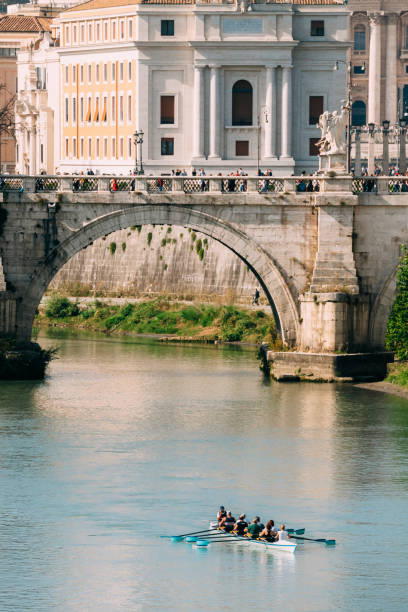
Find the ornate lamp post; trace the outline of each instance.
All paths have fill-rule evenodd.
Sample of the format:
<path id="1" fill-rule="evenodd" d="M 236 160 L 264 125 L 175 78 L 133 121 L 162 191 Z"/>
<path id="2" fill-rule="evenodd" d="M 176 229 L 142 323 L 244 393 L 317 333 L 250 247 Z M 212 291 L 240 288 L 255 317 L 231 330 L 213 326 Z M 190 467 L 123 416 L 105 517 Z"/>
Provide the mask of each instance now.
<path id="1" fill-rule="evenodd" d="M 354 131 L 355 135 L 355 154 L 354 175 L 357 176 L 361 176 L 361 127 L 357 126 Z"/>
<path id="2" fill-rule="evenodd" d="M 348 174 L 352 173 L 351 172 L 351 157 L 352 135 L 352 109 L 351 111 L 352 101 L 351 91 L 352 85 L 352 66 L 353 68 L 352 61 L 336 60 L 333 70 L 338 71 L 340 62 L 346 66 L 347 73 L 346 88 L 346 106 L 348 110 L 348 122 L 346 130 L 346 143 L 347 147 L 346 168 Z M 361 71 L 364 73 L 366 69 L 365 61 L 361 67 Z"/>
<path id="3" fill-rule="evenodd" d="M 390 121 L 384 119 L 382 123 L 384 128 L 382 129 L 383 133 L 383 175 L 388 177 L 389 173 L 389 135 Z"/>
<path id="4" fill-rule="evenodd" d="M 407 120 L 405 117 L 401 117 L 399 121 L 400 129 L 400 142 L 399 165 L 399 169 L 400 173 L 405 175 L 407 170 L 406 147 L 406 142 Z"/>
<path id="5" fill-rule="evenodd" d="M 134 132 L 133 137 L 135 145 L 135 174 L 144 174 L 143 164 L 142 149 L 144 133 L 143 130 L 138 130 Z M 140 168 L 138 162 L 138 146 L 140 146 Z"/>
<path id="6" fill-rule="evenodd" d="M 374 142 L 375 124 L 373 123 L 369 123 L 368 126 L 369 137 L 368 150 L 368 174 L 369 176 L 373 176 L 375 171 L 374 164 Z"/>

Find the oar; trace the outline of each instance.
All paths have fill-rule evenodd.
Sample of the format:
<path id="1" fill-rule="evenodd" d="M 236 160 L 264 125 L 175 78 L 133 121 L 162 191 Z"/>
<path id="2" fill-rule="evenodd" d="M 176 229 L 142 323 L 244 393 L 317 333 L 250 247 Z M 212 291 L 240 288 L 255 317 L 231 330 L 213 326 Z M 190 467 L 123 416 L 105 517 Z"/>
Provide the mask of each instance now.
<path id="1" fill-rule="evenodd" d="M 192 535 L 204 534 L 215 530 L 211 529 L 208 529 L 206 530 L 205 530 L 194 532 L 184 534 L 176 535 L 162 535 L 159 537 L 164 538 L 169 538 L 175 541 L 180 541 L 185 538 L 184 537 Z"/>
<path id="2" fill-rule="evenodd" d="M 293 534 L 302 535 L 305 533 L 306 529 L 304 528 L 300 529 L 296 529 L 298 530 L 292 529 L 286 529 L 287 533 L 291 535 Z"/>
<path id="3" fill-rule="evenodd" d="M 292 535 L 291 538 L 295 539 L 311 541 L 311 542 L 315 542 L 326 543 L 326 545 L 335 545 L 337 540 L 333 539 L 328 539 L 322 538 L 316 539 L 305 537 L 301 537 Z"/>

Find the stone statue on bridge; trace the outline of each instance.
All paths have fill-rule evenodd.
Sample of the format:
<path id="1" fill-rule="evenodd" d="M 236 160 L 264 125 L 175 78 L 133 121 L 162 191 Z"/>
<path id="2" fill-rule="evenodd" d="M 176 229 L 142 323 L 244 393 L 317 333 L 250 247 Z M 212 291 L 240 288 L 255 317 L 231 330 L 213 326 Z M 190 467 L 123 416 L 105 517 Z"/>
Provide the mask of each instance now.
<path id="1" fill-rule="evenodd" d="M 336 111 L 332 112 L 326 111 L 320 116 L 318 126 L 321 130 L 321 139 L 316 143 L 319 148 L 320 162 L 320 171 L 334 170 L 338 171 L 345 171 L 345 166 L 347 145 L 345 135 L 345 129 L 348 124 L 350 107 L 346 105 L 341 107 L 341 112 Z"/>

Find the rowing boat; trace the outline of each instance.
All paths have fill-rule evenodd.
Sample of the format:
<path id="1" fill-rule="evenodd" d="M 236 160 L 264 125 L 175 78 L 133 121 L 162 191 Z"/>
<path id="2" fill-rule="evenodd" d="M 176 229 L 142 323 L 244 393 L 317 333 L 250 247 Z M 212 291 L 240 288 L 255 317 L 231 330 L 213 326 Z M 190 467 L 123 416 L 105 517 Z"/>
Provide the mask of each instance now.
<path id="1" fill-rule="evenodd" d="M 220 531 L 220 536 L 225 537 L 226 542 L 230 537 L 230 539 L 240 545 L 248 545 L 252 547 L 259 547 L 257 548 L 273 552 L 278 551 L 294 553 L 297 545 L 289 540 L 287 541 L 269 542 L 262 540 L 253 540 L 246 537 L 236 535 L 236 534 L 223 531 Z M 208 546 L 208 540 L 203 539 L 195 542 L 195 546 Z M 218 522 L 210 522 L 210 529 L 214 531 L 218 529 Z M 203 545 L 199 543 L 203 541 Z"/>

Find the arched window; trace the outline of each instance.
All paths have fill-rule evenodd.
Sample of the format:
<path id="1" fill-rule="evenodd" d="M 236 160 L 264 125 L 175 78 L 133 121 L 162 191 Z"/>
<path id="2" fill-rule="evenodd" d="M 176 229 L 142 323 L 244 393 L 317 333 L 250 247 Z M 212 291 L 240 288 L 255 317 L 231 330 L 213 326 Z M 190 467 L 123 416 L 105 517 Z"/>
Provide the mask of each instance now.
<path id="1" fill-rule="evenodd" d="M 253 90 L 251 84 L 245 80 L 239 80 L 233 85 L 232 92 L 232 125 L 248 126 L 253 124 L 252 114 L 253 100 Z"/>
<path id="2" fill-rule="evenodd" d="M 357 51 L 365 51 L 366 49 L 366 29 L 364 25 L 357 25 L 354 30 L 354 50 Z"/>
<path id="3" fill-rule="evenodd" d="M 366 125 L 366 106 L 365 102 L 361 101 L 355 101 L 352 106 L 352 126 L 362 126 Z"/>

